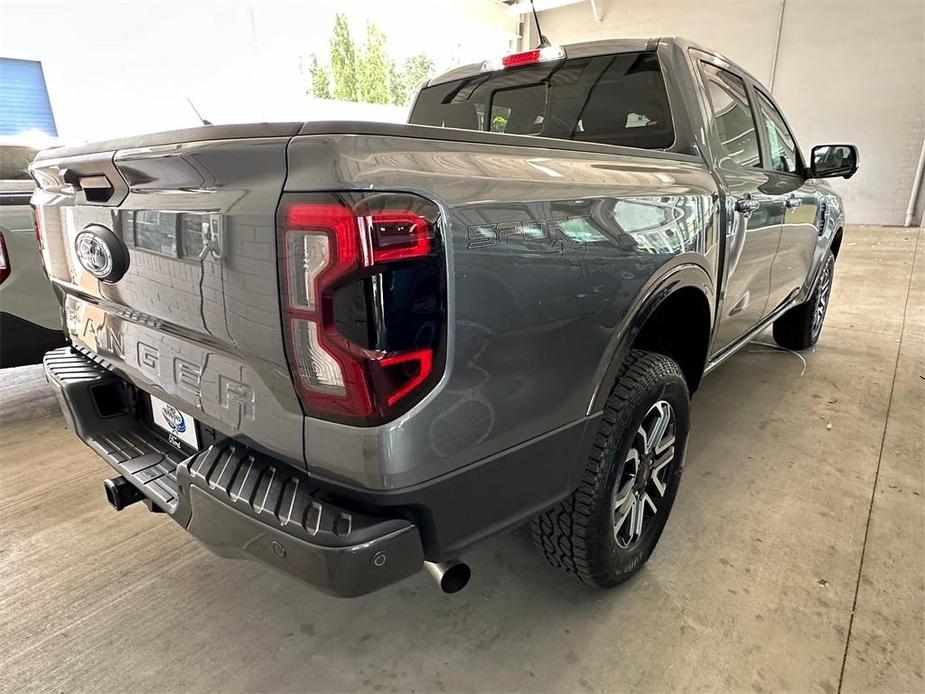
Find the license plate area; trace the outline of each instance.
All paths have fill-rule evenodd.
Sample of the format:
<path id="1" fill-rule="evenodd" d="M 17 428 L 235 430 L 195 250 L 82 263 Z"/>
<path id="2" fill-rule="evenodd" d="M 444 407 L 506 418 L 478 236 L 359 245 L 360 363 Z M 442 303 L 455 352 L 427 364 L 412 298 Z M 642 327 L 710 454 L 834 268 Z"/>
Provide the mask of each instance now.
<path id="1" fill-rule="evenodd" d="M 182 451 L 185 446 L 195 451 L 200 450 L 200 441 L 197 422 L 189 415 L 153 395 L 149 395 L 150 401 L 150 409 L 154 426 L 160 430 L 166 433 L 169 442 Z"/>

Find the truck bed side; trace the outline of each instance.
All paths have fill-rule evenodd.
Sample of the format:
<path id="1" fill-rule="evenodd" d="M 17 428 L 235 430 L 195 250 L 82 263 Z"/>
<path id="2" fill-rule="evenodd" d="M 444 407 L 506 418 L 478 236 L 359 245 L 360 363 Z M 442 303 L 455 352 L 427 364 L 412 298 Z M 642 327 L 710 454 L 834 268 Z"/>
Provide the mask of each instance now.
<path id="1" fill-rule="evenodd" d="M 596 145 L 568 149 L 565 142 L 549 148 L 550 141 L 426 127 L 374 125 L 361 133 L 299 135 L 289 143 L 286 192 L 375 189 L 417 193 L 438 202 L 444 216 L 448 250 L 449 345 L 445 377 L 426 399 L 396 422 L 362 429 L 306 418 L 306 458 L 309 468 L 344 476 L 371 487 L 398 488 L 428 480 L 551 433 L 576 442 L 631 307 L 674 267 L 690 263 L 703 267 L 705 277 L 715 277 L 718 254 L 714 179 L 695 157 Z M 330 130 L 314 124 L 309 130 Z"/>

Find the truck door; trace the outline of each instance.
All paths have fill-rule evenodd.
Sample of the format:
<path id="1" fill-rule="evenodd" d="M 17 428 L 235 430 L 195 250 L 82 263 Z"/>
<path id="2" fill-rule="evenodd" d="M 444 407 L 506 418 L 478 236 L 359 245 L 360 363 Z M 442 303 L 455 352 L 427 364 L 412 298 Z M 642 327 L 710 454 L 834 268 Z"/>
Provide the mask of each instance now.
<path id="1" fill-rule="evenodd" d="M 711 56 L 698 62 L 706 98 L 708 132 L 715 170 L 720 178 L 725 195 L 721 202 L 725 227 L 725 257 L 723 285 L 717 316 L 718 323 L 711 348 L 711 354 L 718 352 L 750 330 L 766 315 L 771 281 L 771 267 L 777 251 L 781 232 L 780 217 L 774 210 L 776 198 L 769 190 L 770 176 L 763 169 L 755 116 L 744 79 L 734 68 Z"/>
<path id="2" fill-rule="evenodd" d="M 786 301 L 804 284 L 811 266 L 819 235 L 816 223 L 819 197 L 816 185 L 805 177 L 804 169 L 795 140 L 781 113 L 768 96 L 755 86 L 755 102 L 758 107 L 759 135 L 762 142 L 763 161 L 769 162 L 764 171 L 770 178 L 768 190 L 773 196 L 772 209 L 781 224 L 780 243 L 772 265 L 768 311 L 773 310 Z"/>

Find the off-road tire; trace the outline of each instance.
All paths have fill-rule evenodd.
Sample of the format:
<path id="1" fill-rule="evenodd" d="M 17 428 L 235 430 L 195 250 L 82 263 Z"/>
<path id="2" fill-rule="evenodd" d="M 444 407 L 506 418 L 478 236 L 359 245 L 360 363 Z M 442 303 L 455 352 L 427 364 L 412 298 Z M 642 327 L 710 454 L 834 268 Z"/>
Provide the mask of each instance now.
<path id="1" fill-rule="evenodd" d="M 679 485 L 689 428 L 689 392 L 682 372 L 675 361 L 664 355 L 632 349 L 622 366 L 604 407 L 590 455 L 577 489 L 567 498 L 535 518 L 531 523 L 533 540 L 538 549 L 553 566 L 589 585 L 607 589 L 622 583 L 640 569 L 652 552 L 664 528 Z M 618 485 L 633 463 L 627 460 L 647 413 L 665 401 L 674 412 L 674 463 L 664 471 L 663 494 L 660 505 L 646 530 L 640 534 L 635 544 L 625 548 L 618 545 L 614 501 Z"/>
<path id="2" fill-rule="evenodd" d="M 830 298 L 835 260 L 834 254 L 829 249 L 823 262 L 816 288 L 807 301 L 790 309 L 773 323 L 773 336 L 776 343 L 782 347 L 794 350 L 802 350 L 810 348 L 816 344 L 821 333 Z M 821 314 L 817 319 L 817 315 L 821 310 Z"/>

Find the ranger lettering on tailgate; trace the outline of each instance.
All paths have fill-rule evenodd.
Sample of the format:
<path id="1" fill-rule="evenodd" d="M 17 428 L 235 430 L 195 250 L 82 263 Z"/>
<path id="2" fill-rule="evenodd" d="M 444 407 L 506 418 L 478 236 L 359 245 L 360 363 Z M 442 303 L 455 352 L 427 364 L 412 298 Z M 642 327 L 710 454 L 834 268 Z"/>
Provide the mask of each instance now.
<path id="1" fill-rule="evenodd" d="M 204 370 L 208 359 L 205 352 L 200 363 L 176 355 L 174 350 L 165 349 L 164 345 L 173 342 L 162 333 L 156 337 L 161 346 L 139 339 L 126 338 L 126 332 L 133 331 L 133 326 L 89 303 L 69 296 L 66 312 L 68 332 L 72 340 L 94 353 L 113 362 L 135 367 L 150 378 L 151 383 L 158 385 L 167 392 L 182 392 L 187 400 L 199 409 L 203 409 L 203 399 L 218 402 L 239 426 L 242 419 L 254 420 L 256 415 L 256 400 L 253 387 L 236 378 L 221 373 L 205 381 L 205 387 L 213 388 L 212 392 L 204 392 Z M 203 352 L 199 347 L 193 347 L 197 351 Z"/>

